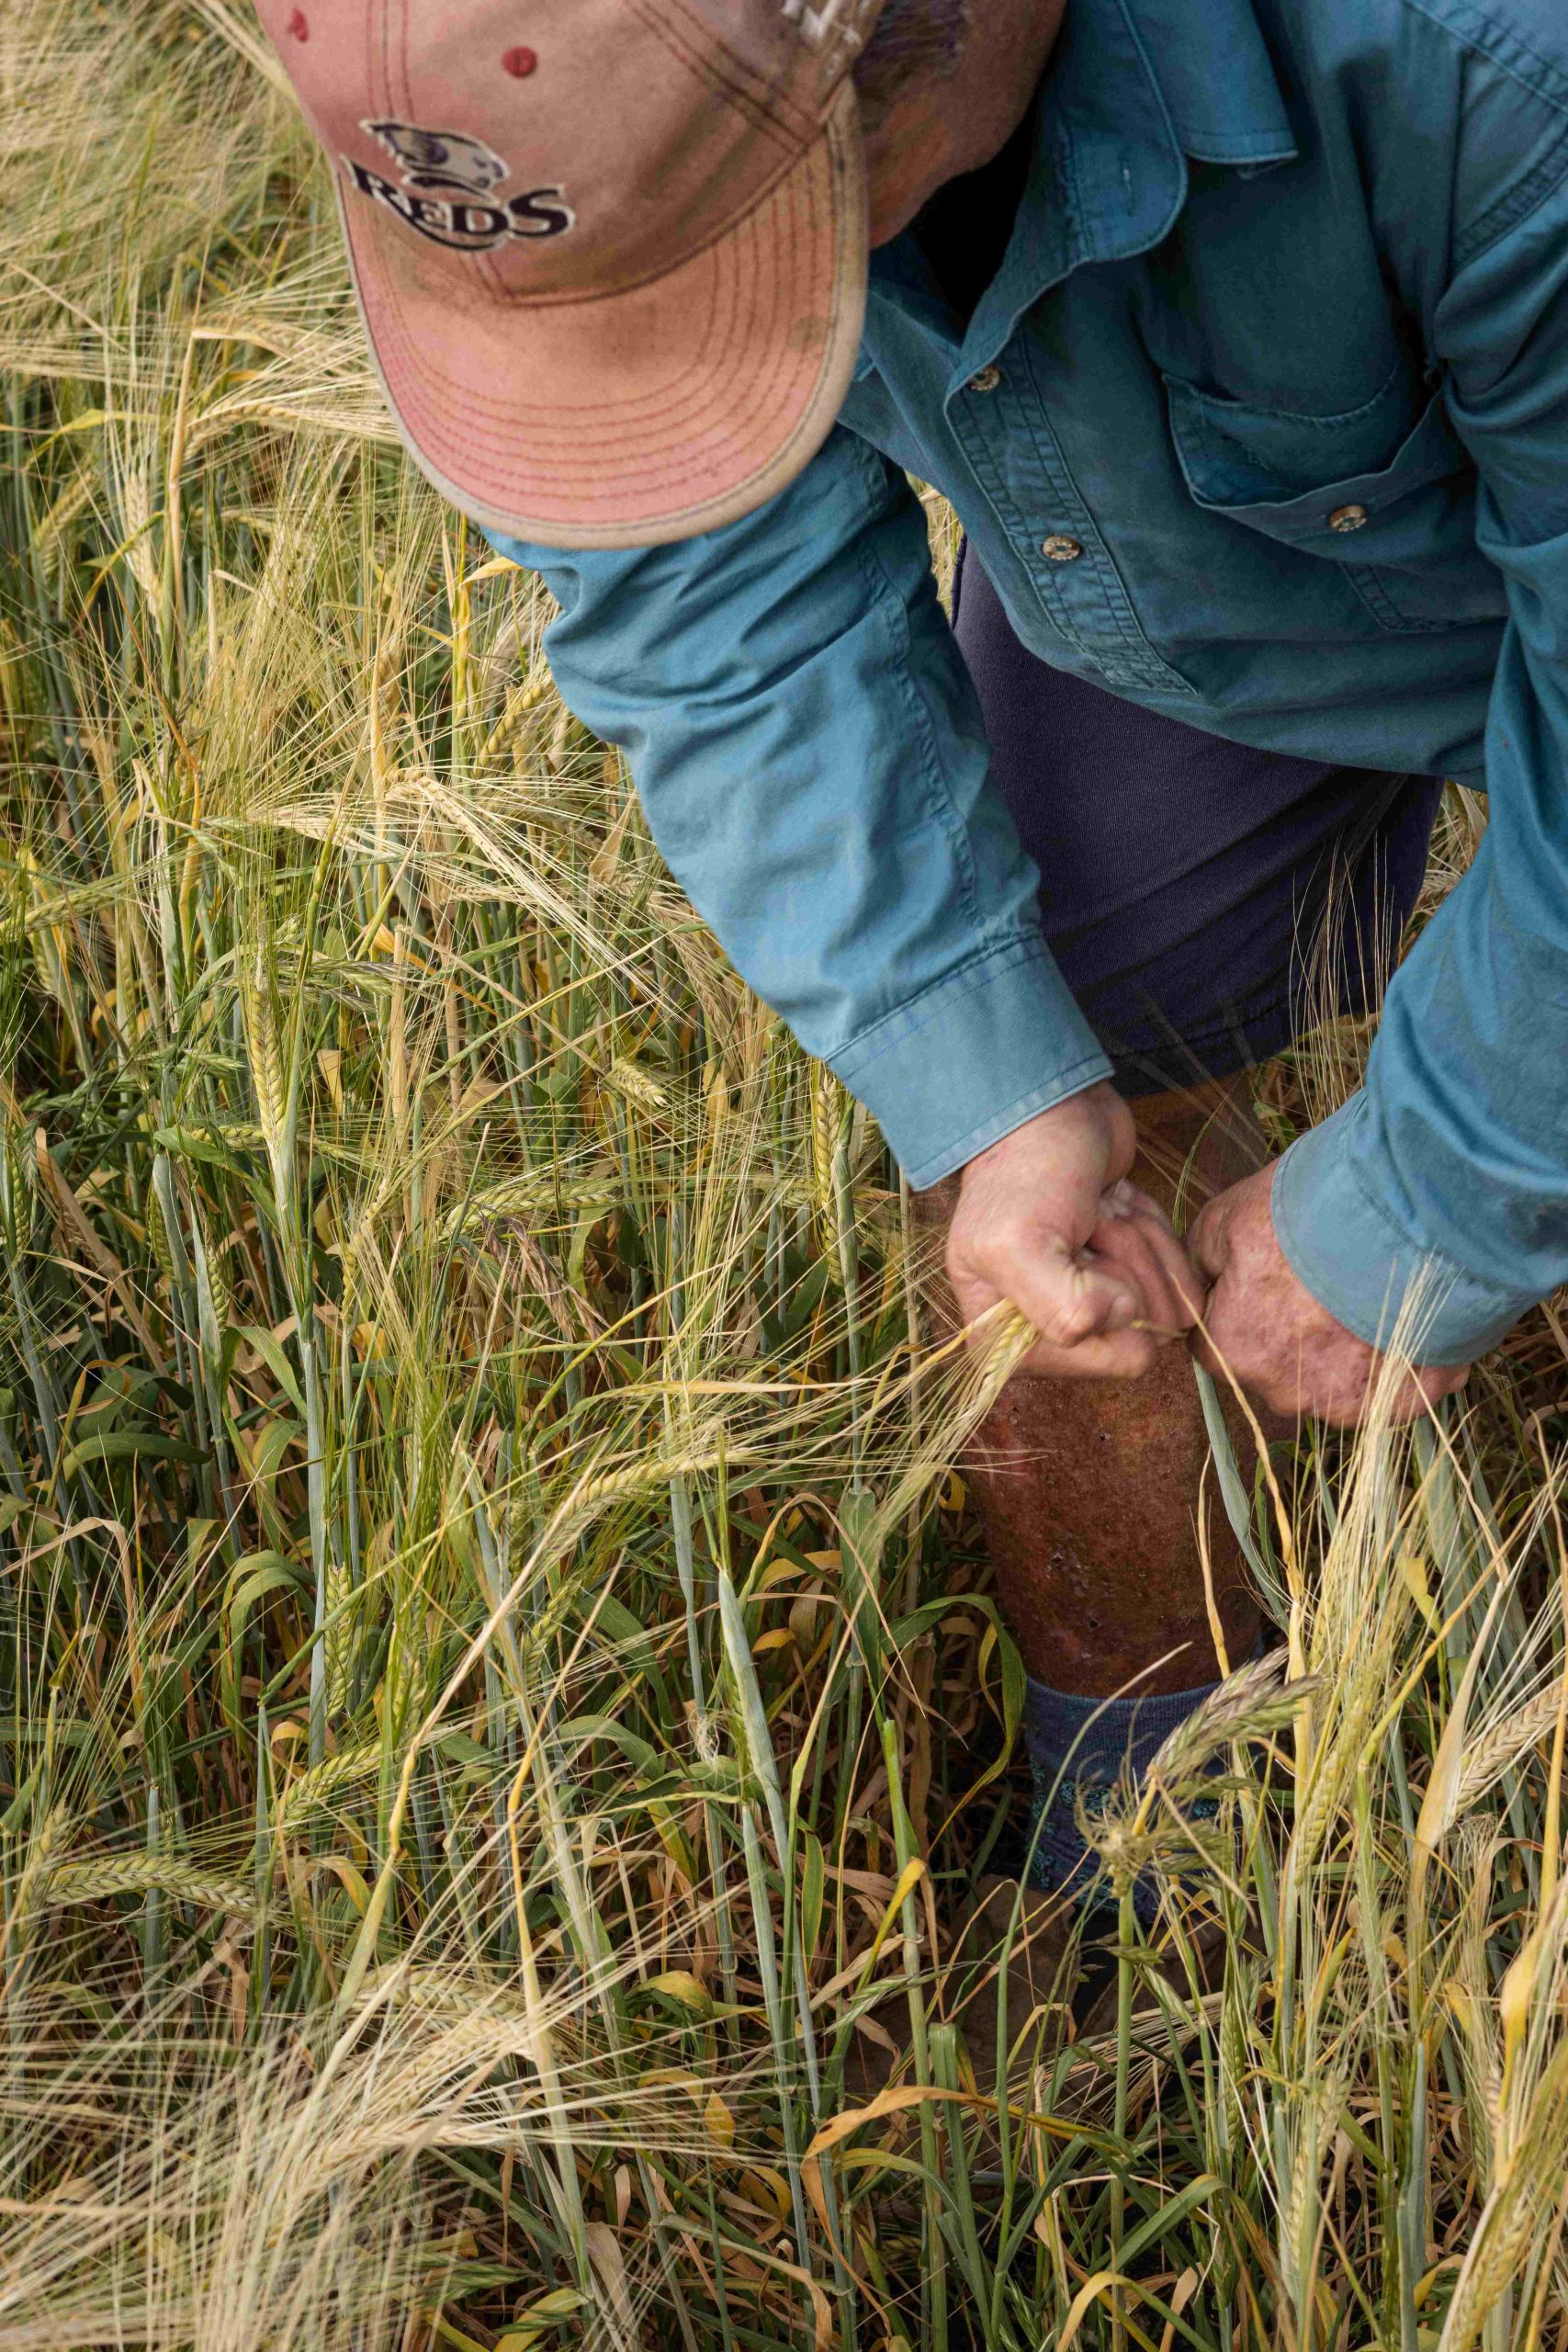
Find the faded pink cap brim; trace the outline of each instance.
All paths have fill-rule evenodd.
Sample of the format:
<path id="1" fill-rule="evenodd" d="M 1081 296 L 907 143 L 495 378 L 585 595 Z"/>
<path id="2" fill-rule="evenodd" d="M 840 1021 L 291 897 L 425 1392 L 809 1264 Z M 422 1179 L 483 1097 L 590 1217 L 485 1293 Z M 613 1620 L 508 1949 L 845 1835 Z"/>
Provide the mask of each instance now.
<path id="1" fill-rule="evenodd" d="M 501 298 L 476 275 L 471 300 L 461 300 L 449 269 L 430 264 L 415 237 L 382 208 L 339 196 L 357 291 L 380 378 L 399 429 L 415 460 L 442 494 L 491 532 L 569 548 L 620 548 L 677 541 L 753 512 L 797 475 L 829 435 L 852 377 L 862 330 L 867 266 L 866 197 L 860 134 L 851 85 L 843 85 L 820 137 L 742 220 L 671 273 L 612 295 L 525 302 Z"/>

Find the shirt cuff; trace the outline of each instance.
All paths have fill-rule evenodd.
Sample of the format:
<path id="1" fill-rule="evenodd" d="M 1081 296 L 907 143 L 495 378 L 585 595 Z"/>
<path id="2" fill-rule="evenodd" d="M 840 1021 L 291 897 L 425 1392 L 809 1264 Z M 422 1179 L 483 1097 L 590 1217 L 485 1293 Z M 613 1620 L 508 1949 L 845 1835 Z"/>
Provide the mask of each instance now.
<path id="1" fill-rule="evenodd" d="M 1536 1300 L 1535 1294 L 1505 1292 L 1474 1277 L 1444 1254 L 1414 1242 L 1369 1187 L 1367 1097 L 1359 1091 L 1336 1114 L 1292 1145 L 1278 1166 L 1271 1193 L 1275 1235 L 1291 1266 L 1312 1295 L 1348 1329 L 1373 1347 L 1387 1348 L 1408 1302 L 1412 1318 L 1400 1341 L 1415 1363 L 1446 1366 L 1471 1363 L 1495 1346 Z"/>
<path id="2" fill-rule="evenodd" d="M 829 1058 L 839 1078 L 870 1108 L 912 1187 L 926 1190 L 1043 1110 L 1111 1075 L 1111 1066 L 1042 940 L 1024 938 L 991 948 L 883 1018 Z"/>

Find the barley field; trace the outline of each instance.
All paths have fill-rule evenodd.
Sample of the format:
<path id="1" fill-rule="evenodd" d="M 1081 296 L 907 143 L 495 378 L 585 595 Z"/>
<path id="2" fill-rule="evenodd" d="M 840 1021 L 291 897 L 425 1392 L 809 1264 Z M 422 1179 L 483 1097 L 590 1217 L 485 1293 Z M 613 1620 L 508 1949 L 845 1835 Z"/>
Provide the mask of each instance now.
<path id="1" fill-rule="evenodd" d="M 1210 1502 L 1242 1530 L 1284 1645 L 1245 1668 L 1093 1826 L 1115 1915 L 1115 1995 L 1095 2031 L 1007 1995 L 1009 1950 L 964 1933 L 976 1878 L 1018 1867 L 1020 1663 L 994 1608 L 956 1458 L 1021 1338 L 1001 1326 L 967 1351 L 933 1343 L 908 1203 L 865 1116 L 741 987 L 652 852 L 621 766 L 559 707 L 542 656 L 543 594 L 437 503 L 402 461 L 370 379 L 341 268 L 330 188 L 242 0 L 5 0 L 0 59 L 0 2324 L 5 2352 L 107 2345 L 221 2352 L 1556 2352 L 1568 2342 L 1568 1891 L 1563 1870 L 1568 1328 L 1537 1313 L 1438 1423 L 1302 1442 L 1248 1492 L 1219 1433 Z M 1353 1087 L 1365 1035 L 1331 1023 L 1257 1084 L 1279 1143 Z M 1451 795 L 1427 899 L 1461 872 L 1485 810 Z M 1146 1928 L 1128 1894 L 1139 1871 L 1160 1891 Z"/>

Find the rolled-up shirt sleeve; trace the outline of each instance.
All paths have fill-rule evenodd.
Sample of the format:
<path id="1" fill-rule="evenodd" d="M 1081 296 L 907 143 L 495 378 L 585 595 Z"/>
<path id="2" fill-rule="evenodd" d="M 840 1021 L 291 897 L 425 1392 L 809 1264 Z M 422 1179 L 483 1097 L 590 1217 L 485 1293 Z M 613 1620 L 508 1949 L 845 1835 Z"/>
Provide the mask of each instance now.
<path id="1" fill-rule="evenodd" d="M 988 776 L 989 757 L 976 696 L 934 590 L 922 511 L 902 474 L 841 426 L 798 481 L 758 514 L 694 541 L 624 553 L 571 553 L 496 538 L 500 551 L 541 574 L 561 605 L 546 647 L 565 702 L 598 736 L 625 749 L 654 838 L 674 874 L 743 977 L 870 1108 L 913 1185 L 931 1185 L 1040 1111 L 1110 1074 L 1110 1064 L 1046 949 L 1036 913 L 1037 875 Z"/>
<path id="2" fill-rule="evenodd" d="M 1303 1282 L 1348 1328 L 1371 1342 L 1386 1340 L 1414 1285 L 1420 1287 L 1418 1360 L 1440 1364 L 1466 1362 L 1494 1344 L 1528 1306 L 1568 1281 L 1568 137 L 1532 209 L 1495 188 L 1492 213 L 1513 222 L 1456 272 L 1436 317 L 1452 419 L 1479 469 L 1478 543 L 1506 579 L 1510 614 L 1490 707 L 1484 769 L 1491 817 L 1473 865 L 1428 925 L 1392 985 L 1362 1091 L 1288 1152 L 1277 1174 L 1273 1214 L 1281 1246 Z"/>

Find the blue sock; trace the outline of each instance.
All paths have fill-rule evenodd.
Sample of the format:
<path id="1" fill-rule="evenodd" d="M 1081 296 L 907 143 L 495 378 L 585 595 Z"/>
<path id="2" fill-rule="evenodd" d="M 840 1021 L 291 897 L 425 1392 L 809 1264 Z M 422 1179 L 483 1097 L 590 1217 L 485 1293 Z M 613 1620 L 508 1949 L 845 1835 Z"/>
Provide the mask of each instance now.
<path id="1" fill-rule="evenodd" d="M 1120 1777 L 1127 1764 L 1140 1773 L 1169 1734 L 1210 1694 L 1215 1684 L 1168 1695 L 1101 1700 L 1062 1693 L 1032 1680 L 1028 1681 L 1023 1732 L 1034 1784 L 1029 1884 L 1041 1891 L 1087 1894 L 1096 1876 L 1097 1861 L 1079 1832 L 1076 1816 L 1080 1791 L 1091 1804 Z M 1110 1900 L 1102 1884 L 1096 1901 Z"/>

